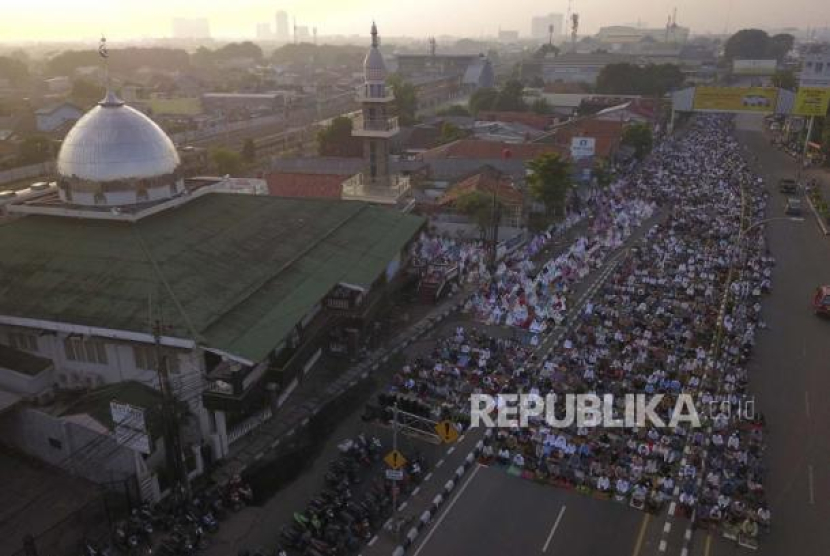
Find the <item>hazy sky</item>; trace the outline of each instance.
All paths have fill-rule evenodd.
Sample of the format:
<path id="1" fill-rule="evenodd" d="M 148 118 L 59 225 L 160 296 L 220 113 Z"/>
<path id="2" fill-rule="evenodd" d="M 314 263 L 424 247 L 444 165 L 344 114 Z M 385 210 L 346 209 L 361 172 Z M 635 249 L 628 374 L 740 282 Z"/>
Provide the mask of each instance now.
<path id="1" fill-rule="evenodd" d="M 530 19 L 533 15 L 567 11 L 567 0 L 220 0 L 0 0 L 0 41 L 43 39 L 64 40 L 89 40 L 104 32 L 115 46 L 119 38 L 170 37 L 172 17 L 208 17 L 214 37 L 253 37 L 257 22 L 273 22 L 274 12 L 281 8 L 296 17 L 298 25 L 316 26 L 320 35 L 366 33 L 372 18 L 377 20 L 381 34 L 419 36 L 447 34 L 474 37 L 496 34 L 499 28 L 518 30 L 523 37 L 529 35 Z M 633 23 L 639 20 L 651 26 L 662 26 L 675 6 L 678 10 L 678 23 L 692 28 L 693 32 L 722 32 L 728 26 L 730 30 L 749 26 L 783 27 L 787 26 L 824 27 L 830 23 L 829 0 L 574 0 L 574 11 L 580 14 L 582 31 L 593 34 L 601 25 Z"/>

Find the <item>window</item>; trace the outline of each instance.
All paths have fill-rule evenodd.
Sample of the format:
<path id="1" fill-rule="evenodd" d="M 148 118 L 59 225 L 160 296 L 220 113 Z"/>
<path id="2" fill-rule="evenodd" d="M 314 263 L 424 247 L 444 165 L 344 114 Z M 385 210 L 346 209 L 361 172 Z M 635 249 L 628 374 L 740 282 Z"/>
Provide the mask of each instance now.
<path id="1" fill-rule="evenodd" d="M 822 62 L 816 62 L 815 67 L 815 71 L 816 73 L 820 73 L 822 72 L 824 67 L 824 63 Z"/>
<path id="2" fill-rule="evenodd" d="M 64 346 L 66 355 L 69 360 L 74 361 L 102 364 L 107 364 L 107 359 L 105 345 L 102 341 L 90 338 L 68 337 L 64 341 Z"/>
<path id="3" fill-rule="evenodd" d="M 9 335 L 9 344 L 13 347 L 20 350 L 31 352 L 38 352 L 37 337 L 33 334 L 18 332 L 11 332 Z"/>
<path id="4" fill-rule="evenodd" d="M 135 365 L 137 369 L 153 371 L 157 371 L 155 348 L 153 345 L 138 345 L 133 347 Z M 174 352 L 165 350 L 162 354 L 165 358 L 167 369 L 170 373 L 177 373 L 180 371 L 178 355 Z"/>

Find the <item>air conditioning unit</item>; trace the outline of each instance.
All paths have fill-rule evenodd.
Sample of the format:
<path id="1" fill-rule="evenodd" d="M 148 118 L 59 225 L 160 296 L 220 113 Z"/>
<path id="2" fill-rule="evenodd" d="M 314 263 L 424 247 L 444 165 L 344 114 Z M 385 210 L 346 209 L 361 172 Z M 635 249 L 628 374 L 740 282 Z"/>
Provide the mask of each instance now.
<path id="1" fill-rule="evenodd" d="M 58 373 L 57 378 L 57 382 L 60 387 L 65 388 L 69 386 L 69 377 L 67 373 Z"/>
<path id="2" fill-rule="evenodd" d="M 93 374 L 95 375 L 91 375 L 92 381 L 93 382 L 92 386 L 93 388 L 97 388 L 103 385 L 104 384 L 104 380 L 102 376 L 98 374 Z"/>
<path id="3" fill-rule="evenodd" d="M 74 388 L 83 387 L 84 383 L 83 377 L 81 373 L 74 371 L 70 373 L 69 386 Z"/>

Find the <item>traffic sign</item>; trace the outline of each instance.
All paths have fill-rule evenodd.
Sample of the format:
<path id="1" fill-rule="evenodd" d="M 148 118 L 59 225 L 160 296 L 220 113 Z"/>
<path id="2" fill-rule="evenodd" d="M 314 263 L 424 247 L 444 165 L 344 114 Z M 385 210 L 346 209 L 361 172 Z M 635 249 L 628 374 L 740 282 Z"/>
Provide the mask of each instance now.
<path id="1" fill-rule="evenodd" d="M 407 461 L 401 453 L 397 450 L 393 450 L 384 457 L 385 462 L 391 469 L 396 470 L 400 469 L 406 465 Z"/>
<path id="2" fill-rule="evenodd" d="M 394 481 L 402 481 L 404 473 L 403 470 L 387 469 L 385 473 L 386 475 L 386 479 Z"/>
<path id="3" fill-rule="evenodd" d="M 450 420 L 445 420 L 438 423 L 434 427 L 439 437 L 445 443 L 453 443 L 459 438 L 459 434 L 454 424 Z"/>

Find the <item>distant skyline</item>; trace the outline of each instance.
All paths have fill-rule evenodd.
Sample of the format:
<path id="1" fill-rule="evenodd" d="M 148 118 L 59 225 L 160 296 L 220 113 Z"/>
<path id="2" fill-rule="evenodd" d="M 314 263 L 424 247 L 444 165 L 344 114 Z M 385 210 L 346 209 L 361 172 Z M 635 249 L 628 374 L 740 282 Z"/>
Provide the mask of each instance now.
<path id="1" fill-rule="evenodd" d="M 387 0 L 238 0 L 232 3 L 225 0 L 118 0 L 37 0 L 11 1 L 3 8 L 0 20 L 0 41 L 53 40 L 57 41 L 90 40 L 104 33 L 117 45 L 118 40 L 171 37 L 171 21 L 178 17 L 203 17 L 209 19 L 212 36 L 216 38 L 254 38 L 257 23 L 273 23 L 277 10 L 288 11 L 290 26 L 295 17 L 298 25 L 317 26 L 320 35 L 366 35 L 373 19 L 377 21 L 381 35 L 421 37 L 447 35 L 471 37 L 495 36 L 499 30 L 518 30 L 521 37 L 530 37 L 531 17 L 552 12 L 567 13 L 568 0 L 426 0 L 410 3 Z M 765 0 L 573 0 L 574 11 L 580 13 L 580 35 L 593 34 L 602 26 L 640 22 L 648 26 L 662 26 L 676 6 L 678 24 L 692 28 L 693 33 L 718 33 L 750 27 L 787 27 L 820 28 L 830 25 L 830 14 L 825 0 L 790 0 L 786 2 Z"/>

